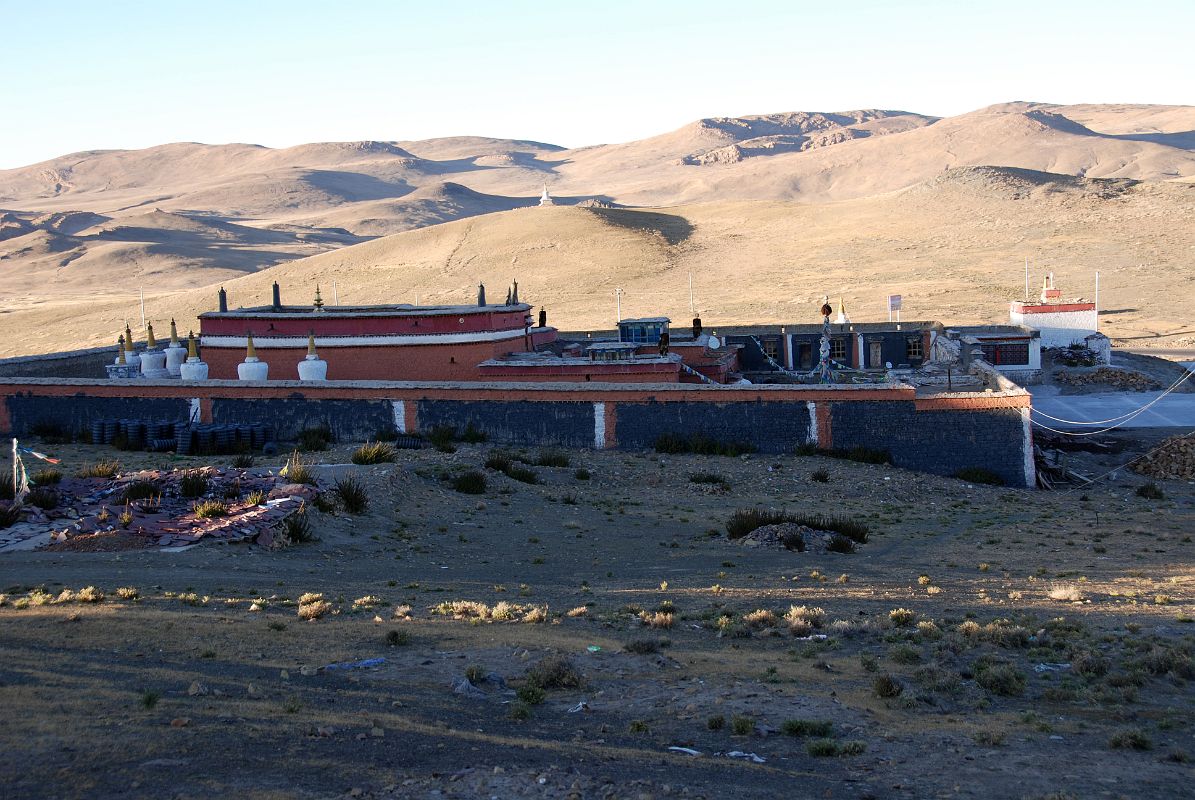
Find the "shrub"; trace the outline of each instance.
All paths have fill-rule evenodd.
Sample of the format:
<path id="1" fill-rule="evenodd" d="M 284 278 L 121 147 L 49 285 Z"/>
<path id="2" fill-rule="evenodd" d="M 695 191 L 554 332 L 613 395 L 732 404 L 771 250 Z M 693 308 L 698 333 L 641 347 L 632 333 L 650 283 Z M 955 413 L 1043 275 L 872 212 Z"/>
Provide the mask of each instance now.
<path id="1" fill-rule="evenodd" d="M 300 618 L 309 621 L 313 621 L 321 617 L 333 609 L 332 604 L 324 600 L 322 594 L 318 593 L 307 593 L 300 597 L 298 609 L 297 613 Z"/>
<path id="2" fill-rule="evenodd" d="M 794 515 L 790 521 L 817 530 L 828 531 L 841 534 L 856 543 L 863 544 L 868 541 L 870 530 L 866 524 L 842 515 L 804 514 Z"/>
<path id="3" fill-rule="evenodd" d="M 687 437 L 679 434 L 671 433 L 664 433 L 657 438 L 654 445 L 656 452 L 671 454 L 693 453 L 703 455 L 717 455 L 735 457 L 748 453 L 753 453 L 756 449 L 752 444 L 740 442 L 722 442 L 698 433 L 691 434 Z"/>
<path id="4" fill-rule="evenodd" d="M 570 459 L 567 453 L 556 449 L 545 449 L 540 451 L 535 462 L 536 466 L 547 467 L 554 467 L 562 468 L 570 466 Z"/>
<path id="5" fill-rule="evenodd" d="M 806 457 L 815 455 L 819 453 L 817 445 L 811 442 L 806 442 L 796 446 L 794 450 L 794 455 Z"/>
<path id="6" fill-rule="evenodd" d="M 51 510 L 58 506 L 60 499 L 59 494 L 51 488 L 38 486 L 29 491 L 25 498 L 25 502 L 29 504 L 45 510 Z"/>
<path id="7" fill-rule="evenodd" d="M 209 482 L 207 476 L 198 470 L 185 470 L 182 474 L 179 484 L 179 491 L 181 496 L 185 498 L 197 498 L 202 496 L 208 489 Z"/>
<path id="8" fill-rule="evenodd" d="M 1154 500 L 1161 500 L 1165 498 L 1164 492 L 1159 488 L 1155 482 L 1151 481 L 1137 488 L 1136 495 L 1142 498 Z"/>
<path id="9" fill-rule="evenodd" d="M 1026 685 L 1026 675 L 1013 664 L 982 662 L 976 666 L 975 679 L 980 686 L 995 694 L 1006 696 L 1017 696 L 1023 693 Z"/>
<path id="10" fill-rule="evenodd" d="M 649 655 L 657 653 L 660 649 L 662 645 L 660 640 L 652 639 L 638 639 L 626 643 L 622 649 L 626 652 L 641 655 Z"/>
<path id="11" fill-rule="evenodd" d="M 241 496 L 241 488 L 239 479 L 234 479 L 224 487 L 222 495 L 225 500 L 238 500 Z"/>
<path id="12" fill-rule="evenodd" d="M 903 627 L 911 625 L 915 618 L 915 612 L 909 609 L 903 608 L 899 608 L 889 611 L 889 620 L 895 625 L 899 627 Z"/>
<path id="13" fill-rule="evenodd" d="M 126 600 L 137 600 L 140 596 L 139 591 L 136 587 L 127 586 L 117 588 L 115 592 L 118 598 Z"/>
<path id="14" fill-rule="evenodd" d="M 266 504 L 268 497 L 265 491 L 258 489 L 248 494 L 245 499 L 246 503 L 251 506 L 258 506 Z"/>
<path id="15" fill-rule="evenodd" d="M 150 710 L 154 708 L 160 699 L 160 693 L 153 691 L 147 690 L 142 692 L 140 699 L 140 703 L 144 709 Z"/>
<path id="16" fill-rule="evenodd" d="M 81 478 L 99 478 L 110 479 L 114 477 L 119 473 L 120 465 L 118 461 L 112 460 L 101 461 L 84 467 L 77 472 L 77 476 Z"/>
<path id="17" fill-rule="evenodd" d="M 368 465 L 391 462 L 395 461 L 395 450 L 392 445 L 382 442 L 367 442 L 355 451 L 350 458 L 352 463 L 360 465 Z"/>
<path id="18" fill-rule="evenodd" d="M 46 486 L 55 485 L 61 482 L 63 475 L 61 471 L 56 469 L 46 468 L 37 471 L 30 476 L 32 481 L 39 486 Z"/>
<path id="19" fill-rule="evenodd" d="M 90 603 L 98 603 L 103 601 L 105 596 L 103 592 L 94 586 L 87 586 L 75 593 L 74 598 L 77 602 Z"/>
<path id="20" fill-rule="evenodd" d="M 506 455 L 497 451 L 494 451 L 489 454 L 484 464 L 486 468 L 500 472 L 505 472 L 511 468 L 512 462 L 510 458 Z"/>
<path id="21" fill-rule="evenodd" d="M 826 549 L 830 552 L 849 554 L 855 552 L 855 545 L 852 540 L 841 534 L 835 533 L 827 544 Z"/>
<path id="22" fill-rule="evenodd" d="M 699 484 L 716 485 L 724 487 L 728 485 L 728 480 L 723 476 L 719 474 L 711 472 L 697 472 L 689 475 L 690 482 Z"/>
<path id="23" fill-rule="evenodd" d="M 752 734 L 755 729 L 755 722 L 752 717 L 745 715 L 735 715 L 731 721 L 731 730 L 734 735 L 745 736 Z"/>
<path id="24" fill-rule="evenodd" d="M 919 650 L 911 645 L 905 644 L 898 644 L 890 648 L 888 655 L 889 659 L 896 663 L 909 665 L 920 663 L 921 659 L 921 654 Z"/>
<path id="25" fill-rule="evenodd" d="M 584 677 L 568 659 L 558 655 L 551 655 L 545 657 L 527 670 L 526 677 L 527 683 L 546 690 L 555 689 L 572 689 L 581 688 L 584 684 Z"/>
<path id="26" fill-rule="evenodd" d="M 807 635 L 810 630 L 819 628 L 824 624 L 825 612 L 822 608 L 792 605 L 784 617 L 794 634 Z"/>
<path id="27" fill-rule="evenodd" d="M 866 751 L 866 743 L 858 740 L 852 740 L 839 743 L 831 739 L 822 738 L 812 740 L 807 743 L 806 750 L 809 755 L 815 757 L 830 757 L 858 755 Z"/>
<path id="28" fill-rule="evenodd" d="M 1140 729 L 1124 729 L 1113 734 L 1109 741 L 1109 747 L 1116 749 L 1132 749 L 1144 751 L 1152 749 L 1153 745 L 1148 736 Z"/>
<path id="29" fill-rule="evenodd" d="M 899 696 L 904 690 L 903 684 L 896 678 L 890 675 L 886 674 L 875 677 L 872 684 L 873 691 L 877 697 L 884 698 L 894 698 Z"/>
<path id="30" fill-rule="evenodd" d="M 451 480 L 451 485 L 456 491 L 467 494 L 473 494 L 477 495 L 485 493 L 487 488 L 487 482 L 485 474 L 477 470 L 471 470 L 455 475 Z"/>
<path id="31" fill-rule="evenodd" d="M 435 426 L 428 432 L 428 439 L 436 449 L 442 452 L 454 452 L 455 448 L 452 443 L 457 437 L 456 427 L 452 426 L 441 426 Z"/>
<path id="32" fill-rule="evenodd" d="M 408 631 L 404 630 L 392 629 L 386 633 L 386 643 L 392 647 L 409 645 L 410 639 L 410 635 Z"/>
<path id="33" fill-rule="evenodd" d="M 231 463 L 232 468 L 247 469 L 254 466 L 254 457 L 249 454 L 241 454 L 234 457 Z"/>
<path id="34" fill-rule="evenodd" d="M 134 480 L 126 485 L 124 491 L 120 497 L 120 502 L 125 503 L 159 496 L 163 492 L 158 484 L 152 481 L 146 480 Z"/>
<path id="35" fill-rule="evenodd" d="M 307 543 L 313 541 L 315 537 L 311 530 L 310 521 L 304 505 L 300 505 L 299 511 L 284 518 L 282 524 L 282 530 L 286 538 L 293 543 Z"/>
<path id="36" fill-rule="evenodd" d="M 0 530 L 16 525 L 20 520 L 24 511 L 22 507 L 15 505 L 10 506 L 0 506 Z"/>
<path id="37" fill-rule="evenodd" d="M 782 723 L 781 730 L 785 735 L 796 737 L 814 737 L 825 738 L 832 735 L 833 726 L 830 721 L 820 720 L 791 719 Z"/>
<path id="38" fill-rule="evenodd" d="M 513 464 L 505 473 L 508 477 L 521 482 L 529 484 L 534 484 L 538 483 L 538 476 L 536 472 L 528 468 Z"/>
<path id="39" fill-rule="evenodd" d="M 829 472 L 824 468 L 813 471 L 810 477 L 813 482 L 825 483 L 829 483 L 830 479 Z"/>
<path id="40" fill-rule="evenodd" d="M 30 426 L 30 433 L 34 436 L 49 444 L 62 444 L 69 443 L 72 439 L 70 433 L 57 422 L 47 421 L 40 421 Z"/>
<path id="41" fill-rule="evenodd" d="M 368 493 L 364 487 L 355 477 L 347 476 L 336 481 L 333 491 L 345 511 L 351 514 L 362 514 L 367 510 L 369 503 Z"/>
<path id="42" fill-rule="evenodd" d="M 583 467 L 576 469 L 574 475 L 575 479 L 580 480 L 590 480 L 591 474 L 589 470 Z"/>
<path id="43" fill-rule="evenodd" d="M 770 525 L 794 522 L 796 517 L 786 512 L 769 509 L 754 508 L 736 510 L 726 525 L 728 538 L 733 539 L 741 538 L 755 530 L 766 525 Z"/>
<path id="44" fill-rule="evenodd" d="M 194 512 L 197 517 L 207 519 L 227 516 L 229 509 L 228 505 L 224 502 L 219 500 L 210 499 L 196 503 L 194 507 Z"/>
<path id="45" fill-rule="evenodd" d="M 674 620 L 674 614 L 670 612 L 658 612 L 650 613 L 646 611 L 641 611 L 639 616 L 643 623 L 649 627 L 655 629 L 667 629 L 672 627 Z"/>
<path id="46" fill-rule="evenodd" d="M 785 534 L 782 541 L 783 545 L 787 550 L 797 552 L 804 552 L 806 548 L 805 540 L 802 534 L 798 532 L 791 532 Z"/>
<path id="47" fill-rule="evenodd" d="M 706 725 L 709 730 L 715 731 L 722 730 L 725 726 L 725 717 L 722 715 L 715 715 L 708 718 L 706 722 Z"/>
<path id="48" fill-rule="evenodd" d="M 486 433 L 476 428 L 473 422 L 469 421 L 464 432 L 459 436 L 460 440 L 466 443 L 482 443 L 487 441 L 488 437 Z"/>
<path id="49" fill-rule="evenodd" d="M 309 465 L 302 460 L 296 449 L 288 461 L 284 468 L 287 480 L 294 484 L 316 485 L 316 477 L 314 472 Z"/>
<path id="50" fill-rule="evenodd" d="M 528 705 L 537 705 L 542 703 L 546 697 L 546 693 L 543 688 L 535 685 L 528 684 L 521 687 L 516 690 L 516 694 L 519 700 Z"/>
<path id="51" fill-rule="evenodd" d="M 326 424 L 318 427 L 306 428 L 300 431 L 298 441 L 299 449 L 307 452 L 324 451 L 328 449 L 330 444 L 333 440 L 332 432 Z"/>
<path id="52" fill-rule="evenodd" d="M 953 477 L 957 479 L 971 483 L 999 486 L 1005 485 L 1005 481 L 1000 475 L 989 469 L 982 467 L 970 467 L 961 469 L 954 473 Z"/>

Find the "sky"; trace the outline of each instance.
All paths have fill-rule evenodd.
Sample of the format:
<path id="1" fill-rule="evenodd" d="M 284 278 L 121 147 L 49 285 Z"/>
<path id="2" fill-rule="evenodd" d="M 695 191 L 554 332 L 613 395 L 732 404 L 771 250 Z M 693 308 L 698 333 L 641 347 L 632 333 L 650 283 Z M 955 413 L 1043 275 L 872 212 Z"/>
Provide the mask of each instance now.
<path id="1" fill-rule="evenodd" d="M 497 0 L 417 2 L 322 2 L 258 0 L 176 2 L 0 0 L 0 168 L 12 168 L 83 150 L 145 147 L 174 141 L 243 142 L 280 147 L 315 141 L 404 140 L 461 135 L 530 139 L 572 147 L 633 140 L 672 130 L 701 117 L 885 107 L 946 117 L 1005 101 L 1195 104 L 1195 67 L 1189 39 L 1195 24 L 1195 2 L 1188 0 L 990 2 L 871 0 L 833 3 L 617 0 L 598 2 Z"/>

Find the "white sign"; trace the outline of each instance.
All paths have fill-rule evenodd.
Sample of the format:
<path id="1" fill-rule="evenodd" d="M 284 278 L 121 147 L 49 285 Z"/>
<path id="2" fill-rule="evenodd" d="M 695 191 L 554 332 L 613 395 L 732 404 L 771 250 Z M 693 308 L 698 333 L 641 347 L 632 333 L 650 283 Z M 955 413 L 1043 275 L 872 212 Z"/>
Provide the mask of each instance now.
<path id="1" fill-rule="evenodd" d="M 889 295 L 887 299 L 889 312 L 900 311 L 902 306 L 902 295 Z"/>

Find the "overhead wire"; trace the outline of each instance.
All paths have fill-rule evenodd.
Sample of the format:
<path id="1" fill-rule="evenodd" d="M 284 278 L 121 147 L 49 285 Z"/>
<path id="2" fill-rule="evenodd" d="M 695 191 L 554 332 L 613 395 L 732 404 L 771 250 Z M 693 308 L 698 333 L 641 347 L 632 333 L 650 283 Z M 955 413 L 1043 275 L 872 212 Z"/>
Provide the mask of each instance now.
<path id="1" fill-rule="evenodd" d="M 1069 494 L 1075 491 L 1083 489 L 1094 484 L 1102 479 L 1130 466 L 1138 461 L 1144 459 L 1165 448 L 1170 446 L 1176 441 L 1183 440 L 1195 435 L 1195 428 L 1187 433 L 1177 437 L 1169 439 L 1160 445 L 1094 478 L 1090 479 L 1085 483 L 1067 490 L 1062 494 Z"/>
<path id="2" fill-rule="evenodd" d="M 1082 422 L 1057 418 L 1039 411 L 1031 407 L 1031 412 L 1035 412 L 1052 420 L 1071 425 L 1104 425 L 1112 422 L 1116 422 L 1098 431 L 1071 431 L 1061 430 L 1030 419 L 1033 425 L 1060 435 L 1076 437 L 1099 435 L 1115 429 L 1137 417 L 1175 390 L 1194 373 L 1188 370 L 1184 375 L 1157 397 L 1144 405 L 1130 412 L 1107 420 Z"/>
<path id="3" fill-rule="evenodd" d="M 1140 408 L 1109 419 L 1096 421 L 1082 421 L 1070 420 L 1053 416 L 1034 408 L 1033 412 L 1048 419 L 1062 423 L 1074 425 L 1087 426 L 1103 425 L 1131 417 L 1152 406 L 1169 394 L 1177 389 L 1177 387 L 1190 378 L 1195 372 L 1188 370 L 1158 396 Z"/>

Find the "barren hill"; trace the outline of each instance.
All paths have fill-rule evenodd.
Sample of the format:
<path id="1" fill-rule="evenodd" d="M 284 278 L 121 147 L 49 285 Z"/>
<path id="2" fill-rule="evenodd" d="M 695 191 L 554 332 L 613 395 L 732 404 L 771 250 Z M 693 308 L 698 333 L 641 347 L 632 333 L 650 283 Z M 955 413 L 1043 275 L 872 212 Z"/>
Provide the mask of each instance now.
<path id="1" fill-rule="evenodd" d="M 502 286 L 515 275 L 569 327 L 610 322 L 593 292 L 620 285 L 648 311 L 687 317 L 686 272 L 697 274 L 707 315 L 727 321 L 804 318 L 804 303 L 827 292 L 876 310 L 883 293 L 901 291 L 929 317 L 1000 320 L 1025 256 L 1071 280 L 1065 291 L 1086 292 L 1094 269 L 1102 269 L 1107 298 L 1124 297 L 1106 319 L 1111 330 L 1128 335 L 1180 331 L 1192 310 L 1181 306 L 1192 281 L 1191 184 L 1195 179 L 1195 106 L 1067 105 L 1015 102 L 943 119 L 902 111 L 800 112 L 702 120 L 642 141 L 572 149 L 526 140 L 456 137 L 423 141 L 317 143 L 287 148 L 177 143 L 136 151 L 91 151 L 0 173 L 0 300 L 6 309 L 0 329 L 86 304 L 87 308 L 40 349 L 107 339 L 111 324 L 130 315 L 129 300 L 142 286 L 152 298 L 196 287 L 161 306 L 181 315 L 206 307 L 216 282 L 251 296 L 277 278 L 285 284 L 336 279 L 344 300 L 469 298 L 478 279 Z M 559 207 L 533 208 L 546 184 Z M 26 348 L 6 335 L 5 352 Z M 1157 290 L 1157 302 L 1132 299 Z"/>
<path id="2" fill-rule="evenodd" d="M 856 320 L 884 319 L 883 297 L 890 292 L 905 295 L 905 317 L 964 322 L 1005 321 L 1008 301 L 1022 297 L 1024 253 L 1035 253 L 1035 272 L 1053 269 L 1066 296 L 1091 295 L 1093 269 L 1101 269 L 1105 332 L 1147 343 L 1159 335 L 1192 335 L 1190 296 L 1195 296 L 1195 231 L 1188 223 L 1195 214 L 1195 185 L 1083 178 L 1009 168 L 970 167 L 951 170 L 912 187 L 878 196 L 821 204 L 768 201 L 709 203 L 653 209 L 558 207 L 519 208 L 421 228 L 364 242 L 223 281 L 233 306 L 266 303 L 276 279 L 287 303 L 308 303 L 319 283 L 328 299 L 334 282 L 341 303 L 414 302 L 471 303 L 480 281 L 497 297 L 513 278 L 519 280 L 522 296 L 547 308 L 550 323 L 569 329 L 610 328 L 614 321 L 614 287 L 625 289 L 622 306 L 625 315 L 666 314 L 682 326 L 688 319 L 688 274 L 695 275 L 698 309 L 709 327 L 751 321 L 812 322 L 823 295 L 842 298 Z M 138 312 L 134 292 L 93 298 L 85 307 L 47 301 L 18 313 L 0 314 L 0 337 L 6 353 L 108 343 Z M 199 312 L 215 307 L 215 286 L 147 297 L 151 318 L 177 317 L 185 330 Z"/>

